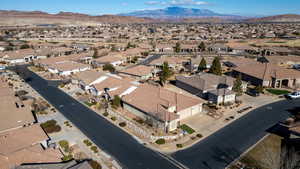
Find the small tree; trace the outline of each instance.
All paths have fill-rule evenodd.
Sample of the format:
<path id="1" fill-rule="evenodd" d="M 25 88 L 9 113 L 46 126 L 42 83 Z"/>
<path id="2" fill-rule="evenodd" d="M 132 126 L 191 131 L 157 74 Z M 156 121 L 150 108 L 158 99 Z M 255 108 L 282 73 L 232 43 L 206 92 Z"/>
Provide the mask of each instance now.
<path id="1" fill-rule="evenodd" d="M 177 42 L 174 48 L 174 51 L 177 53 L 179 53 L 181 49 L 181 46 L 179 42 Z"/>
<path id="2" fill-rule="evenodd" d="M 103 67 L 104 72 L 105 71 L 108 71 L 112 73 L 113 72 L 115 72 L 115 67 L 111 64 L 105 64 Z"/>
<path id="3" fill-rule="evenodd" d="M 234 82 L 233 87 L 233 91 L 235 91 L 239 97 L 240 96 L 241 96 L 243 92 L 242 89 L 242 82 L 241 78 L 242 80 L 241 75 L 240 73 L 239 75 Z"/>
<path id="4" fill-rule="evenodd" d="M 203 57 L 198 67 L 198 71 L 201 72 L 207 69 L 207 64 L 205 59 Z"/>
<path id="5" fill-rule="evenodd" d="M 97 161 L 93 160 L 91 160 L 90 162 L 89 160 L 89 165 L 94 169 L 102 169 L 102 167 Z"/>
<path id="6" fill-rule="evenodd" d="M 121 98 L 117 95 L 115 95 L 112 101 L 112 106 L 115 108 L 117 108 L 121 106 Z"/>
<path id="7" fill-rule="evenodd" d="M 205 46 L 204 42 L 201 42 L 198 47 L 201 51 L 205 51 L 206 50 L 206 46 Z"/>
<path id="8" fill-rule="evenodd" d="M 212 65 L 209 71 L 209 72 L 214 74 L 217 75 L 222 75 L 222 71 L 221 64 L 219 58 L 220 57 L 215 57 L 213 61 Z"/>
<path id="9" fill-rule="evenodd" d="M 98 52 L 99 51 L 95 48 L 94 47 L 94 52 L 92 57 L 95 59 L 99 57 Z"/>
<path id="10" fill-rule="evenodd" d="M 168 62 L 164 62 L 162 67 L 162 71 L 160 73 L 159 78 L 162 85 L 164 85 L 168 79 L 172 76 L 173 72 L 171 71 L 169 67 Z"/>

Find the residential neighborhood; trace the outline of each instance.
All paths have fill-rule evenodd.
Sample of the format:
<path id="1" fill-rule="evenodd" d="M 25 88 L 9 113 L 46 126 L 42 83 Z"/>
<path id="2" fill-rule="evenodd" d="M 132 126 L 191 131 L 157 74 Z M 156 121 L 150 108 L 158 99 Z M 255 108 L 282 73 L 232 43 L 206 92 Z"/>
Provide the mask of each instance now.
<path id="1" fill-rule="evenodd" d="M 0 169 L 126 169 L 226 169 L 300 169 L 299 145 L 300 93 L 300 20 L 298 14 L 279 15 L 281 12 L 252 15 L 241 15 L 231 10 L 228 14 L 213 12 L 214 3 L 195 0 L 185 1 L 143 1 L 144 5 L 160 8 L 129 12 L 129 7 L 138 2 L 125 2 L 121 5 L 128 10 L 108 15 L 85 14 L 78 12 L 66 12 L 62 5 L 60 12 L 56 14 L 43 8 L 31 11 L 4 7 L 0 7 L 0 77 Z M 79 0 L 83 8 L 89 9 L 85 2 Z M 46 2 L 39 2 L 40 6 L 53 5 Z M 204 5 L 213 10 L 199 9 Z M 108 10 L 112 8 L 102 6 L 97 8 Z M 27 3 L 36 7 L 34 0 Z M 90 4 L 103 5 L 87 0 Z M 12 1 L 3 3 L 11 6 Z M 114 2 L 106 2 L 109 7 Z M 253 5 L 253 2 L 244 3 Z"/>

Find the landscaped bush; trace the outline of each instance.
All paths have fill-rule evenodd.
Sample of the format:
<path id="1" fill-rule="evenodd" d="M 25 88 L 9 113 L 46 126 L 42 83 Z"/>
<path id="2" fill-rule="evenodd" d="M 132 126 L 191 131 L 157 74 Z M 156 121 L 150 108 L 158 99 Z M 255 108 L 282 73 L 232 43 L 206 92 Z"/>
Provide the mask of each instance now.
<path id="1" fill-rule="evenodd" d="M 119 123 L 119 126 L 124 127 L 126 126 L 126 122 L 123 122 Z"/>
<path id="2" fill-rule="evenodd" d="M 73 157 L 70 153 L 69 155 L 65 155 L 62 159 L 62 161 L 69 161 L 73 159 Z"/>
<path id="3" fill-rule="evenodd" d="M 180 126 L 180 128 L 190 134 L 194 133 L 195 131 L 195 130 L 185 124 L 184 124 Z"/>
<path id="4" fill-rule="evenodd" d="M 155 143 L 160 145 L 165 144 L 165 139 L 159 139 L 155 141 Z"/>
<path id="5" fill-rule="evenodd" d="M 86 144 L 87 146 L 91 146 L 92 144 L 92 142 L 86 139 L 86 140 L 83 141 L 85 145 Z"/>
<path id="6" fill-rule="evenodd" d="M 202 138 L 204 136 L 202 134 L 198 134 L 196 135 L 198 138 Z"/>
<path id="7" fill-rule="evenodd" d="M 182 148 L 184 146 L 181 144 L 176 144 L 177 148 Z"/>
<path id="8" fill-rule="evenodd" d="M 61 147 L 64 151 L 65 152 L 70 152 L 70 149 L 68 141 L 64 140 L 63 140 L 59 141 L 60 148 Z"/>
<path id="9" fill-rule="evenodd" d="M 98 150 L 96 146 L 92 146 L 91 149 L 94 153 L 98 153 Z"/>
<path id="10" fill-rule="evenodd" d="M 111 120 L 116 121 L 116 117 L 114 115 L 112 118 L 111 116 Z"/>
<path id="11" fill-rule="evenodd" d="M 106 117 L 110 114 L 107 112 L 103 113 L 104 116 Z"/>
<path id="12" fill-rule="evenodd" d="M 96 104 L 97 103 L 85 102 L 84 102 L 86 105 L 90 107 Z"/>
<path id="13" fill-rule="evenodd" d="M 41 123 L 40 125 L 45 131 L 45 132 L 50 134 L 51 133 L 57 132 L 61 131 L 61 127 L 59 126 L 55 120 L 50 120 L 44 123 Z"/>
<path id="14" fill-rule="evenodd" d="M 91 160 L 90 162 L 89 160 L 89 165 L 94 169 L 102 169 L 102 167 L 97 161 L 93 160 Z"/>

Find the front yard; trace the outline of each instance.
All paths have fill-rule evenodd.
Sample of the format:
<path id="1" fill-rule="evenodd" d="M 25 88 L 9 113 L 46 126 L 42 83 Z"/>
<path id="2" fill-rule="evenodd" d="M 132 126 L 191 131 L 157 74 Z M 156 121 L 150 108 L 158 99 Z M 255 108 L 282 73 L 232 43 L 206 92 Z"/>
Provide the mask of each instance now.
<path id="1" fill-rule="evenodd" d="M 266 91 L 272 94 L 277 95 L 282 95 L 290 93 L 291 92 L 287 90 L 275 89 L 266 89 Z"/>

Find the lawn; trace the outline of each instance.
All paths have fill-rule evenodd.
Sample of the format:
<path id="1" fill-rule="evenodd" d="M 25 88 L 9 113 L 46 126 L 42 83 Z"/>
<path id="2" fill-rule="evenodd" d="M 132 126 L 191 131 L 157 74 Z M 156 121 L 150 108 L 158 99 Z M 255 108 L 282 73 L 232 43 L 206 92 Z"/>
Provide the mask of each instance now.
<path id="1" fill-rule="evenodd" d="M 184 124 L 180 126 L 180 128 L 190 134 L 194 133 L 196 131 L 187 125 L 185 124 Z"/>
<path id="2" fill-rule="evenodd" d="M 290 93 L 290 92 L 286 90 L 272 89 L 267 89 L 265 90 L 272 94 L 277 95 L 282 95 Z"/>

